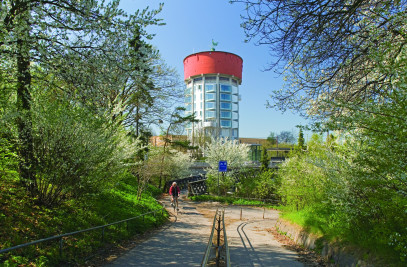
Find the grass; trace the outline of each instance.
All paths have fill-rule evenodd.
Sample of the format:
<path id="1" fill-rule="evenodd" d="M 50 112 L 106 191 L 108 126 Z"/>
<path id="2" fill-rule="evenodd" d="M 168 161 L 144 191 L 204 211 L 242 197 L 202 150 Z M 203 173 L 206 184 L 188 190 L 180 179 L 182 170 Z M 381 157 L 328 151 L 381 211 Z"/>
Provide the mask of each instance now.
<path id="1" fill-rule="evenodd" d="M 93 195 L 79 200 L 70 200 L 57 207 L 49 208 L 38 205 L 19 184 L 16 180 L 4 179 L 0 187 L 0 250 L 36 240 L 61 234 L 80 230 L 102 225 L 129 218 L 138 216 L 149 211 L 160 210 L 161 206 L 155 199 L 161 192 L 155 188 L 149 187 L 145 192 L 141 200 L 136 200 L 136 185 L 130 178 L 118 184 L 115 188 L 97 195 Z M 83 263 L 84 259 L 88 257 L 107 244 L 114 244 L 155 227 L 165 222 L 169 215 L 157 213 L 157 217 L 150 215 L 136 219 L 128 223 L 110 226 L 105 229 L 103 241 L 101 230 L 93 231 L 63 238 L 62 258 L 59 254 L 59 240 L 42 243 L 0 255 L 0 266 L 42 266 L 71 265 Z"/>
<path id="2" fill-rule="evenodd" d="M 204 195 L 203 195 L 198 195 L 200 196 L 194 196 L 190 197 L 191 200 L 196 201 L 208 201 L 224 203 L 231 205 L 251 206 L 264 207 L 276 209 L 280 208 L 278 207 L 280 206 L 264 203 L 263 201 L 257 200 L 250 200 L 242 198 L 231 197 L 227 196 Z"/>
<path id="3" fill-rule="evenodd" d="M 299 226 L 307 232 L 315 235 L 331 243 L 335 243 L 343 249 L 353 254 L 357 255 L 357 257 L 372 262 L 376 266 L 405 266 L 406 262 L 401 262 L 398 253 L 393 249 L 378 240 L 371 238 L 373 234 L 372 229 L 360 229 L 356 232 L 353 225 L 348 225 L 339 218 L 340 214 L 334 214 L 328 209 L 321 206 L 315 206 L 313 207 L 308 207 L 298 211 L 285 207 L 281 207 L 280 217 Z"/>

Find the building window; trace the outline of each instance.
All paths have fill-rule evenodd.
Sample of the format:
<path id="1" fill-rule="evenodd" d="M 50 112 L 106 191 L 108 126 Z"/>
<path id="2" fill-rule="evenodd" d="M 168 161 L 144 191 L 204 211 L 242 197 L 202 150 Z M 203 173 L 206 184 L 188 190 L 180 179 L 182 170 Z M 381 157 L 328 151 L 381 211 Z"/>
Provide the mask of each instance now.
<path id="1" fill-rule="evenodd" d="M 220 108 L 223 109 L 227 110 L 231 110 L 231 103 L 225 102 L 221 102 L 220 104 Z"/>
<path id="2" fill-rule="evenodd" d="M 237 137 L 238 135 L 238 130 L 237 129 L 233 129 L 232 131 L 232 135 L 233 137 Z"/>
<path id="3" fill-rule="evenodd" d="M 205 81 L 216 82 L 216 76 L 207 76 L 206 78 L 205 76 Z"/>
<path id="4" fill-rule="evenodd" d="M 219 77 L 219 81 L 225 81 L 229 82 L 229 78 L 223 77 Z"/>
<path id="5" fill-rule="evenodd" d="M 213 93 L 206 93 L 205 95 L 206 101 L 214 101 L 216 99 L 216 95 Z"/>
<path id="6" fill-rule="evenodd" d="M 220 99 L 223 101 L 231 101 L 231 95 L 229 94 L 220 94 Z"/>
<path id="7" fill-rule="evenodd" d="M 205 92 L 215 92 L 216 88 L 216 85 L 214 84 L 206 84 L 205 87 Z"/>
<path id="8" fill-rule="evenodd" d="M 231 137 L 229 136 L 230 134 L 230 130 L 228 129 L 222 129 L 221 132 L 222 137 Z"/>
<path id="9" fill-rule="evenodd" d="M 208 109 L 215 109 L 216 108 L 215 103 L 216 102 L 206 102 L 205 104 L 205 108 Z"/>
<path id="10" fill-rule="evenodd" d="M 222 84 L 220 86 L 220 91 L 223 92 L 231 93 L 232 91 L 232 87 L 230 85 L 226 85 Z"/>
<path id="11" fill-rule="evenodd" d="M 231 127 L 231 121 L 229 120 L 222 120 L 220 121 L 221 127 Z"/>
<path id="12" fill-rule="evenodd" d="M 198 77 L 200 78 L 196 78 L 195 77 L 194 82 L 201 81 L 202 81 L 202 77 Z"/>
<path id="13" fill-rule="evenodd" d="M 232 93 L 234 94 L 238 94 L 238 87 L 236 86 L 232 86 Z"/>
<path id="14" fill-rule="evenodd" d="M 229 111 L 221 111 L 220 113 L 220 117 L 223 118 L 230 119 L 231 117 L 231 112 Z"/>
<path id="15" fill-rule="evenodd" d="M 216 115 L 214 111 L 206 111 L 205 113 L 205 117 L 206 119 L 215 118 Z"/>

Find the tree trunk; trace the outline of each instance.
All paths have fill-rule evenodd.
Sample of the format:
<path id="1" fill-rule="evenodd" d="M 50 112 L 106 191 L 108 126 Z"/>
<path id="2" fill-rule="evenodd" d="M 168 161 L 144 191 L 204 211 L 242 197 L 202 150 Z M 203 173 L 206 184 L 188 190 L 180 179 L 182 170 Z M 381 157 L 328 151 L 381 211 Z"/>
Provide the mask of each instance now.
<path id="1" fill-rule="evenodd" d="M 19 158 L 19 170 L 21 179 L 25 186 L 32 192 L 35 190 L 34 156 L 33 149 L 32 123 L 31 112 L 31 96 L 30 92 L 31 84 L 30 61 L 30 46 L 29 42 L 30 38 L 29 9 L 28 0 L 19 2 L 21 12 L 17 21 L 18 25 L 17 34 L 17 68 L 18 72 L 17 85 L 17 104 L 18 116 L 17 120 L 19 143 L 19 148 L 18 152 Z"/>

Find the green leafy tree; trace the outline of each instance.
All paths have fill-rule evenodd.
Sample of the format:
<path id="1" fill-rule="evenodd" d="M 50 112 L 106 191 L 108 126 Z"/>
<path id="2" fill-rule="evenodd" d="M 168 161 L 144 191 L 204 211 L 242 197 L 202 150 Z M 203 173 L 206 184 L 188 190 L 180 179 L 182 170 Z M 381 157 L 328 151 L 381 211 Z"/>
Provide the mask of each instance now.
<path id="1" fill-rule="evenodd" d="M 65 92 L 70 88 L 71 94 L 79 94 L 84 103 L 101 99 L 97 93 L 91 69 L 84 62 L 88 63 L 87 59 L 89 55 L 96 54 L 98 64 L 94 64 L 98 70 L 103 70 L 102 62 L 116 64 L 115 50 L 118 48 L 112 40 L 126 40 L 140 34 L 140 28 L 152 24 L 156 24 L 160 21 L 154 18 L 159 11 L 149 11 L 145 10 L 132 15 L 128 15 L 118 8 L 119 1 L 111 1 L 107 4 L 94 1 L 34 1 L 23 0 L 19 1 L 2 1 L 0 11 L 1 28 L 0 49 L 2 64 L 9 65 L 15 80 L 17 116 L 16 121 L 19 139 L 19 168 L 22 181 L 32 193 L 36 192 L 39 186 L 36 182 L 36 171 L 38 164 L 34 154 L 34 143 L 32 113 L 32 90 L 34 81 L 43 80 L 58 87 L 58 81 L 48 80 L 50 73 L 54 73 L 54 78 L 64 72 L 75 72 L 72 82 L 65 81 L 60 89 Z M 139 62 L 139 69 L 143 68 L 144 62 Z"/>
<path id="2" fill-rule="evenodd" d="M 298 149 L 303 150 L 305 150 L 306 149 L 304 136 L 302 128 L 300 128 L 299 131 L 298 142 L 297 147 L 298 145 Z"/>
<path id="3" fill-rule="evenodd" d="M 273 146 L 277 144 L 277 137 L 275 133 L 274 132 L 270 132 L 269 136 L 267 138 L 268 144 L 271 146 Z"/>
<path id="4" fill-rule="evenodd" d="M 261 170 L 264 171 L 268 169 L 269 164 L 270 160 L 268 156 L 267 150 L 264 146 L 262 149 L 261 162 Z"/>
<path id="5" fill-rule="evenodd" d="M 35 184 L 39 202 L 48 206 L 58 204 L 65 199 L 82 197 L 90 193 L 98 193 L 117 184 L 130 165 L 135 164 L 134 159 L 142 147 L 138 140 L 134 140 L 122 126 L 118 127 L 115 123 L 111 122 L 109 115 L 95 117 L 86 109 L 73 105 L 67 100 L 49 101 L 48 97 L 35 95 L 35 99 L 32 103 L 33 125 L 33 146 L 34 156 L 39 162 L 36 168 Z"/>

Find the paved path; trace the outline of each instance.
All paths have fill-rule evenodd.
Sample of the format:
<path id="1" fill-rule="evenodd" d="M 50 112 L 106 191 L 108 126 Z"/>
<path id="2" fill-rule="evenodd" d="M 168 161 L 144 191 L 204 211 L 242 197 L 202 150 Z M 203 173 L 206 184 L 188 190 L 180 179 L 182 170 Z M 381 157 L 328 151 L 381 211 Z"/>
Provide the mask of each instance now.
<path id="1" fill-rule="evenodd" d="M 225 211 L 225 219 L 233 222 L 226 226 L 231 260 L 231 265 L 235 267 L 244 267 L 248 266 L 253 267 L 286 266 L 299 267 L 304 265 L 295 259 L 299 256 L 294 252 L 283 248 L 273 237 L 267 230 L 274 226 L 278 217 L 277 211 L 265 210 L 265 219 L 263 219 L 263 209 L 259 208 L 239 207 L 227 207 Z M 242 211 L 242 220 L 240 220 L 240 214 Z"/>
<path id="2" fill-rule="evenodd" d="M 215 211 L 219 205 L 215 204 L 202 203 L 198 204 L 185 200 L 181 202 L 181 214 L 176 215 L 175 221 L 164 228 L 146 241 L 138 245 L 126 254 L 106 266 L 112 267 L 123 266 L 200 266 L 208 241 Z M 296 253 L 283 248 L 267 230 L 275 225 L 278 215 L 277 211 L 266 210 L 263 221 L 263 209 L 246 207 L 226 206 L 225 214 L 226 226 L 231 258 L 231 265 L 236 267 L 281 266 L 299 267 L 304 265 L 296 260 Z M 162 203 L 169 207 L 169 200 Z M 242 220 L 239 219 L 242 212 Z"/>

